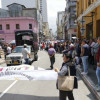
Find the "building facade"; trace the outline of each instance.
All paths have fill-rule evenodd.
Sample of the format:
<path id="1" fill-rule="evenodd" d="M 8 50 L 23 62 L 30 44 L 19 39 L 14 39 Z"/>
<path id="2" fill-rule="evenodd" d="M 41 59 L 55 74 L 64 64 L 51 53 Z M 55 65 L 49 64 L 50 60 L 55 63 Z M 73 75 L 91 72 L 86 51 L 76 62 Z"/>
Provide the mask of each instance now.
<path id="1" fill-rule="evenodd" d="M 49 33 L 49 27 L 48 20 L 47 7 L 47 0 L 40 0 L 40 11 L 42 15 L 43 19 L 43 33 L 46 40 L 48 39 L 50 34 Z"/>
<path id="2" fill-rule="evenodd" d="M 100 0 L 78 0 L 77 5 L 77 18 L 78 16 L 77 21 L 78 25 L 77 30 L 78 28 L 78 34 L 77 34 L 79 38 L 88 38 L 86 39 L 94 38 L 98 38 L 96 37 L 100 36 L 100 27 L 99 29 L 100 25 Z"/>
<path id="3" fill-rule="evenodd" d="M 3 9 L 8 9 L 7 6 L 14 3 L 22 4 L 23 5 L 27 8 L 38 8 L 36 9 L 40 10 L 40 0 L 1 0 L 1 5 Z"/>
<path id="4" fill-rule="evenodd" d="M 38 25 L 37 21 L 33 18 L 29 17 L 10 17 L 6 18 L 0 18 L 0 38 L 5 40 L 6 43 L 9 43 L 13 40 L 15 40 L 15 32 L 21 30 L 31 30 L 35 32 L 36 33 L 38 33 Z"/>
<path id="5" fill-rule="evenodd" d="M 4 17 L 3 18 L 11 16 L 9 14 L 9 11 L 4 9 L 1 9 L 0 7 L 0 18 Z"/>
<path id="6" fill-rule="evenodd" d="M 77 24 L 75 23 L 76 17 L 76 10 L 77 0 L 66 0 L 66 9 L 65 10 L 66 16 L 65 20 L 66 24 L 65 28 L 66 26 L 66 36 L 69 36 L 67 37 L 70 41 L 72 38 L 72 37 L 76 37 L 77 31 Z"/>
<path id="7" fill-rule="evenodd" d="M 64 30 L 63 32 L 64 26 L 63 27 L 64 22 L 64 19 L 63 19 L 65 12 L 63 11 L 59 12 L 58 11 L 57 18 L 57 39 L 61 40 L 64 39 Z"/>
<path id="8" fill-rule="evenodd" d="M 45 0 L 40 0 L 40 10 L 43 17 L 43 22 L 48 22 L 48 18 L 47 9 L 47 1 Z"/>
<path id="9" fill-rule="evenodd" d="M 7 6 L 8 8 L 8 10 L 0 9 L 1 13 L 0 11 L 1 15 L 0 13 L 0 38 L 5 40 L 5 42 L 9 43 L 11 41 L 15 39 L 15 31 L 20 30 L 31 30 L 36 33 L 38 34 L 39 32 L 39 24 L 40 26 L 39 22 L 38 11 L 35 7 L 35 9 L 33 8 L 27 8 L 23 5 L 17 4 L 18 3 L 14 3 L 12 4 Z"/>

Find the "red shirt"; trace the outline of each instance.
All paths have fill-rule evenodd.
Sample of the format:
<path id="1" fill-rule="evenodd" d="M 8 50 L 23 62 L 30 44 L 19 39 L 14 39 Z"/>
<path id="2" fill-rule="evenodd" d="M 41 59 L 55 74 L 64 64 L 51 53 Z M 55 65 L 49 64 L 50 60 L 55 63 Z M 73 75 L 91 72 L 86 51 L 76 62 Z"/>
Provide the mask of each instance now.
<path id="1" fill-rule="evenodd" d="M 96 55 L 96 59 L 98 63 L 99 62 L 100 56 L 100 45 L 97 53 Z"/>

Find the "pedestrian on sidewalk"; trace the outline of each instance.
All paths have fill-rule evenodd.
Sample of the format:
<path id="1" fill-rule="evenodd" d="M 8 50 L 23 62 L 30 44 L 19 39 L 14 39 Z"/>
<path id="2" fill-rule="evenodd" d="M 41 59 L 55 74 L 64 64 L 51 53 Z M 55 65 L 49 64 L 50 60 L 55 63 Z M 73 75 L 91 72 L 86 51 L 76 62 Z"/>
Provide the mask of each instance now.
<path id="1" fill-rule="evenodd" d="M 83 75 L 87 75 L 88 73 L 88 68 L 89 64 L 88 63 L 89 51 L 89 46 L 86 41 L 87 40 L 83 40 L 82 42 L 81 49 L 81 55 L 83 66 L 84 72 L 82 72 Z"/>
<path id="2" fill-rule="evenodd" d="M 100 92 L 100 36 L 98 39 L 99 48 L 98 51 L 96 55 L 97 65 L 96 75 L 98 80 L 98 86 L 97 91 Z"/>
<path id="3" fill-rule="evenodd" d="M 24 49 L 22 50 L 22 54 L 25 61 L 25 64 L 29 64 L 30 53 L 29 52 L 27 48 L 27 44 L 24 44 Z"/>
<path id="4" fill-rule="evenodd" d="M 48 51 L 48 54 L 50 58 L 51 66 L 50 65 L 51 69 L 53 69 L 53 66 L 55 62 L 55 54 L 56 52 L 52 44 L 51 47 Z"/>
<path id="5" fill-rule="evenodd" d="M 60 70 L 59 72 L 58 68 L 55 68 L 55 72 L 59 73 L 58 74 L 58 76 L 68 76 L 68 65 L 70 69 L 70 72 L 71 76 L 76 76 L 76 69 L 74 64 L 71 59 L 71 55 L 68 53 L 66 55 L 65 53 L 63 57 L 63 61 L 64 61 Z M 69 100 L 74 100 L 73 91 L 65 91 L 59 90 L 59 100 L 66 100 L 67 96 Z M 74 84 L 74 88 L 78 88 L 77 80 L 75 78 Z M 57 82 L 57 90 L 58 88 L 58 80 Z"/>

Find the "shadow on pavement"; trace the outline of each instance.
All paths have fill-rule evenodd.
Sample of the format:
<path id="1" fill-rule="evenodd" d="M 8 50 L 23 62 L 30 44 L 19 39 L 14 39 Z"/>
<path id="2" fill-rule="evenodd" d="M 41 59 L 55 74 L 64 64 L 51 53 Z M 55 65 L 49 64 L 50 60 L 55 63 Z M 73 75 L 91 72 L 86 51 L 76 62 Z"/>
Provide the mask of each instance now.
<path id="1" fill-rule="evenodd" d="M 16 94 L 12 94 L 8 93 L 6 94 L 1 98 L 0 99 L 1 100 L 59 100 L 59 97 L 44 97 L 40 96 L 28 95 Z"/>

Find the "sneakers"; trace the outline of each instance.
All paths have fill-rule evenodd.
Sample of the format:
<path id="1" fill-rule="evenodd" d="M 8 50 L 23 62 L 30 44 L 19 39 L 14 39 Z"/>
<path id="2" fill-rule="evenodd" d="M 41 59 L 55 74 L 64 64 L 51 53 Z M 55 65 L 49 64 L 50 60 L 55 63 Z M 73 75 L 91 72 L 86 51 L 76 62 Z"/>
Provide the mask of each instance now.
<path id="1" fill-rule="evenodd" d="M 89 73 L 87 72 L 82 72 L 81 74 L 83 75 L 87 75 Z"/>

